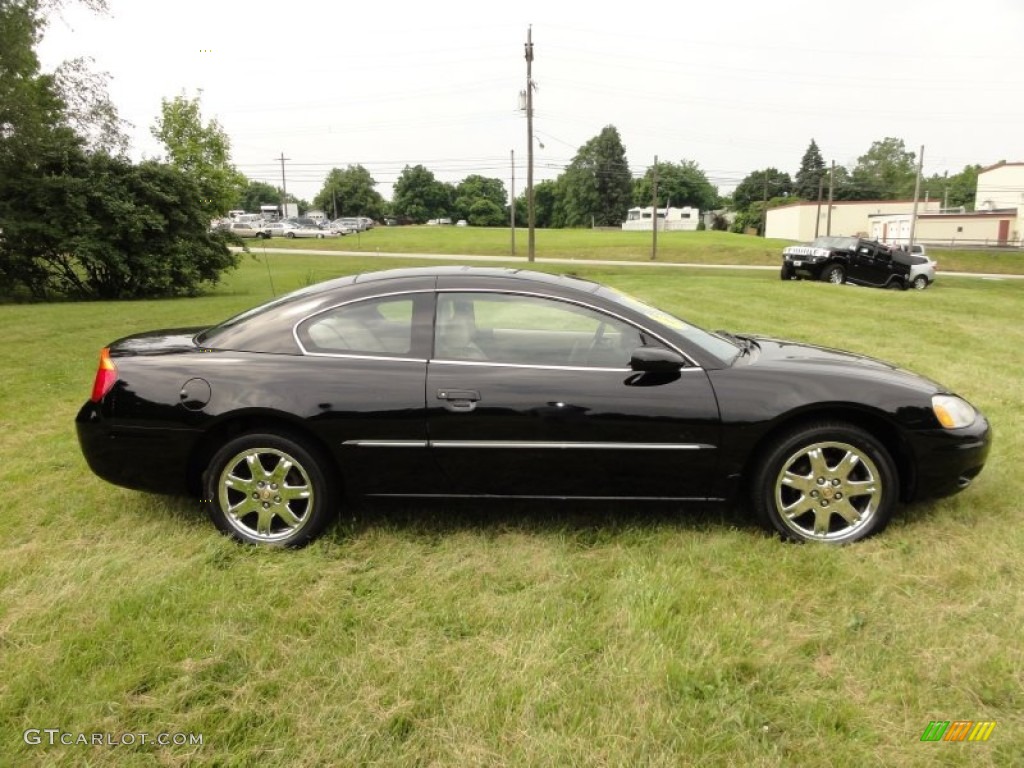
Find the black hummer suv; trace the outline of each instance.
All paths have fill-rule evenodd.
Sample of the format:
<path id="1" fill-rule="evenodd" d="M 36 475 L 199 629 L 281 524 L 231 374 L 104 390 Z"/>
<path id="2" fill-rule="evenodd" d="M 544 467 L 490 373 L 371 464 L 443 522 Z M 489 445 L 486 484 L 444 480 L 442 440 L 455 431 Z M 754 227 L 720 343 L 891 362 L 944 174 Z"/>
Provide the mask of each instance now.
<path id="1" fill-rule="evenodd" d="M 895 249 L 874 241 L 856 237 L 825 236 L 816 238 L 810 245 L 791 246 L 784 249 L 782 266 L 780 275 L 783 280 L 808 278 L 822 280 L 836 284 L 847 282 L 870 286 L 900 289 L 906 289 L 910 284 L 910 255 L 901 249 Z"/>

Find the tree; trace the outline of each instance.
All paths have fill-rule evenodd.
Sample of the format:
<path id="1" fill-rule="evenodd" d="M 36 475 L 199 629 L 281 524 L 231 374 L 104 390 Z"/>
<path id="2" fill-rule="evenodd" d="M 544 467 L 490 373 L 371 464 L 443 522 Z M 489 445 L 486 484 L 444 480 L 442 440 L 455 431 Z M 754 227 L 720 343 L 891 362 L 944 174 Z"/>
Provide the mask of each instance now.
<path id="1" fill-rule="evenodd" d="M 691 206 L 703 211 L 717 207 L 719 198 L 716 189 L 707 178 L 696 162 L 683 159 L 678 163 L 658 162 L 658 205 Z M 652 199 L 653 167 L 649 167 L 642 178 L 638 179 L 634 185 L 633 200 L 634 205 L 650 207 Z"/>
<path id="2" fill-rule="evenodd" d="M 534 185 L 534 206 L 535 226 L 539 228 L 556 228 L 564 226 L 564 188 L 560 180 L 545 180 Z M 517 221 L 521 223 L 527 223 L 528 208 L 524 193 L 517 203 Z"/>
<path id="3" fill-rule="evenodd" d="M 827 180 L 827 172 L 824 160 L 813 137 L 801 160 L 800 167 L 795 176 L 793 186 L 793 194 L 805 200 L 818 200 L 819 188 L 824 188 L 823 180 Z"/>
<path id="4" fill-rule="evenodd" d="M 624 220 L 632 198 L 632 179 L 620 135 L 614 126 L 608 125 L 597 135 L 581 147 L 561 178 L 563 192 L 564 226 L 589 226 L 592 222 L 598 226 L 617 226 Z"/>
<path id="5" fill-rule="evenodd" d="M 916 154 L 907 150 L 903 140 L 890 137 L 873 143 L 865 154 L 859 157 L 856 165 L 851 172 L 851 184 L 861 200 L 877 199 L 882 200 L 904 199 L 913 197 L 916 179 Z"/>
<path id="6" fill-rule="evenodd" d="M 203 124 L 199 96 L 192 99 L 180 95 L 171 100 L 163 99 L 161 105 L 161 116 L 151 129 L 151 133 L 166 146 L 170 163 L 195 180 L 200 191 L 202 205 L 211 219 L 220 216 L 230 210 L 247 180 L 231 163 L 229 138 L 215 119 Z"/>
<path id="7" fill-rule="evenodd" d="M 969 210 L 974 210 L 978 175 L 983 167 L 979 165 L 967 165 L 961 172 L 951 175 L 933 175 L 924 181 L 924 189 L 933 199 L 937 198 L 943 201 L 945 205 L 951 208 L 963 207 Z"/>
<path id="8" fill-rule="evenodd" d="M 394 215 L 407 218 L 415 223 L 421 224 L 430 219 L 448 217 L 452 206 L 453 187 L 437 180 L 432 172 L 420 164 L 412 167 L 406 165 L 394 186 L 392 207 Z"/>
<path id="9" fill-rule="evenodd" d="M 753 171 L 745 177 L 733 192 L 733 208 L 737 211 L 743 211 L 749 208 L 753 202 L 762 202 L 765 198 L 783 197 L 792 194 L 792 182 L 789 175 L 774 168 L 769 168 L 761 170 Z"/>
<path id="10" fill-rule="evenodd" d="M 375 188 L 376 183 L 367 169 L 360 165 L 349 165 L 344 170 L 335 168 L 328 174 L 321 190 L 313 200 L 314 207 L 338 216 L 366 216 L 373 219 L 381 219 L 385 211 L 385 200 Z"/>
<path id="11" fill-rule="evenodd" d="M 504 208 L 499 206 L 489 199 L 483 198 L 477 198 L 470 207 L 466 217 L 468 223 L 473 226 L 501 226 L 507 223 L 506 212 Z"/>
<path id="12" fill-rule="evenodd" d="M 232 208 L 249 212 L 259 212 L 261 205 L 274 205 L 279 206 L 281 202 L 281 190 L 273 185 L 260 181 L 247 180 L 246 184 L 241 190 L 238 196 L 232 204 Z"/>
<path id="13" fill-rule="evenodd" d="M 14 189 L 21 201 L 20 215 L 5 221 L 4 236 L 0 246 L 0 270 L 8 280 L 24 286 L 39 299 L 55 295 L 107 299 L 196 294 L 202 285 L 216 283 L 222 271 L 237 266 L 238 256 L 229 250 L 224 236 L 209 233 L 209 222 L 196 181 L 174 167 L 152 161 L 134 165 L 123 157 L 80 151 L 52 160 L 36 178 L 22 178 L 20 188 Z M 61 217 L 48 215 L 58 205 L 64 206 Z M 58 164 L 63 172 L 52 173 Z"/>
<path id="14" fill-rule="evenodd" d="M 503 182 L 499 179 L 474 174 L 467 177 L 455 187 L 453 204 L 455 217 L 466 220 L 476 226 L 500 226 L 503 222 L 505 207 L 507 203 L 507 196 Z M 488 206 L 478 206 L 481 201 L 488 202 Z M 478 213 L 474 216 L 470 213 L 475 207 Z M 493 215 L 495 208 L 499 212 L 498 216 Z M 488 223 L 481 223 L 485 218 Z"/>

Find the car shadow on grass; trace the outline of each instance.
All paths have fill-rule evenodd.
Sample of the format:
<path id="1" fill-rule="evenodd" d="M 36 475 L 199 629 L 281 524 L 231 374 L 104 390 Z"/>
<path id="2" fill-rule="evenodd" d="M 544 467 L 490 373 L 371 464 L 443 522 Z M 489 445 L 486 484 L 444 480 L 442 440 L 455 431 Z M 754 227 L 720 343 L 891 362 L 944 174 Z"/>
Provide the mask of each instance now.
<path id="1" fill-rule="evenodd" d="M 338 521 L 327 529 L 325 536 L 338 540 L 354 537 L 373 529 L 396 530 L 412 536 L 444 536 L 467 531 L 486 536 L 506 534 L 510 532 L 545 535 L 557 534 L 571 536 L 582 541 L 606 541 L 620 533 L 670 528 L 685 531 L 741 530 L 758 535 L 762 530 L 743 510 L 731 505 L 696 504 L 684 506 L 667 502 L 649 501 L 591 501 L 569 500 L 548 501 L 487 498 L 483 499 L 405 500 L 360 500 L 346 504 L 339 512 Z"/>

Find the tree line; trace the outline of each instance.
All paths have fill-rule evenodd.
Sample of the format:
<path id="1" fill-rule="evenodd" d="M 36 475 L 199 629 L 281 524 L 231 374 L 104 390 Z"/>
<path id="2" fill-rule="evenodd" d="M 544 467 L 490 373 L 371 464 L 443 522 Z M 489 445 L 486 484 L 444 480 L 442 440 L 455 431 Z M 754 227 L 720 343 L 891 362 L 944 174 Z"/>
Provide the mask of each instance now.
<path id="1" fill-rule="evenodd" d="M 123 298 L 197 293 L 239 263 L 239 257 L 227 247 L 240 242 L 224 232 L 211 231 L 210 221 L 235 208 L 254 211 L 261 205 L 285 203 L 280 188 L 244 177 L 232 164 L 228 137 L 216 120 L 203 121 L 199 99 L 181 95 L 164 101 L 151 131 L 166 149 L 166 160 L 130 161 L 122 122 L 106 93 L 104 78 L 91 72 L 87 60 L 68 61 L 52 73 L 42 72 L 35 48 L 44 34 L 49 16 L 69 0 L 4 0 L 0 5 L 0 279 L 5 293 L 37 297 Z M 660 162 L 637 175 L 631 171 L 619 131 L 610 124 L 579 148 L 559 177 L 534 186 L 535 222 L 538 227 L 620 226 L 630 206 L 692 206 L 704 211 L 727 208 L 734 212 L 733 230 L 760 229 L 766 208 L 824 196 L 830 184 L 834 200 L 901 199 L 913 195 L 917 160 L 901 139 L 887 138 L 874 142 L 852 167 L 829 170 L 813 138 L 793 176 L 772 167 L 748 173 L 729 197 L 722 197 L 695 160 Z M 525 194 L 510 202 L 503 180 L 474 173 L 455 184 L 441 181 L 424 165 L 406 166 L 395 183 L 391 201 L 383 199 L 370 172 L 360 164 L 330 170 L 311 205 L 335 216 L 392 217 L 411 224 L 445 217 L 478 226 L 505 226 L 509 220 L 509 204 L 515 205 L 517 224 L 527 223 Z M 974 164 L 953 175 L 924 179 L 924 191 L 951 206 L 972 208 L 979 167 Z M 95 11 L 106 12 L 106 0 L 78 0 Z M 725 217 L 716 218 L 716 228 L 726 228 Z M 290 196 L 303 210 L 311 206 Z"/>

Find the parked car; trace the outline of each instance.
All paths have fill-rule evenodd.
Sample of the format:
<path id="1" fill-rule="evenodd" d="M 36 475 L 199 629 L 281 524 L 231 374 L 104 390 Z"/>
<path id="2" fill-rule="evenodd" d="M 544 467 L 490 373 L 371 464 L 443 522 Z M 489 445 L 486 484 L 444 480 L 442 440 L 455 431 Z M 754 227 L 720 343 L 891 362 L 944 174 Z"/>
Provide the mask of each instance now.
<path id="1" fill-rule="evenodd" d="M 783 280 L 807 278 L 826 281 L 836 284 L 849 283 L 878 287 L 905 289 L 910 286 L 910 256 L 905 252 L 893 249 L 881 243 L 856 237 L 825 236 L 817 238 L 809 245 L 785 247 L 780 275 Z"/>
<path id="2" fill-rule="evenodd" d="M 291 239 L 296 238 L 315 238 L 322 239 L 327 236 L 331 235 L 331 233 L 316 226 L 310 226 L 289 221 L 285 221 L 281 223 L 280 232 L 281 236 Z M 272 234 L 277 234 L 276 228 Z"/>
<path id="3" fill-rule="evenodd" d="M 922 255 L 916 255 L 912 253 L 907 257 L 910 264 L 909 282 L 911 287 L 917 290 L 923 290 L 927 288 L 935 281 L 937 266 L 937 262 L 933 261 L 926 256 Z"/>
<path id="4" fill-rule="evenodd" d="M 336 219 L 332 223 L 334 226 L 347 228 L 353 232 L 360 232 L 365 231 L 373 227 L 373 220 L 366 217 L 344 217 Z"/>
<path id="5" fill-rule="evenodd" d="M 328 229 L 337 235 L 344 236 L 355 233 L 357 231 L 351 222 L 354 220 L 348 219 L 337 219 L 329 223 Z"/>
<path id="6" fill-rule="evenodd" d="M 92 471 L 112 483 L 151 492 L 196 492 L 218 528 L 244 542 L 301 546 L 323 531 L 343 490 L 350 495 L 637 499 L 724 503 L 740 495 L 765 525 L 790 539 L 839 543 L 855 541 L 883 529 L 898 502 L 955 493 L 967 487 L 983 468 L 990 445 L 989 423 L 970 403 L 931 380 L 869 357 L 795 342 L 707 331 L 607 287 L 577 278 L 494 268 L 443 267 L 396 270 L 345 277 L 300 289 L 211 327 L 153 331 L 122 338 L 103 349 L 91 396 L 76 416 L 79 443 Z"/>
<path id="7" fill-rule="evenodd" d="M 269 231 L 265 225 L 257 222 L 241 221 L 235 221 L 226 226 L 226 230 L 242 238 L 268 238 L 271 236 Z"/>

